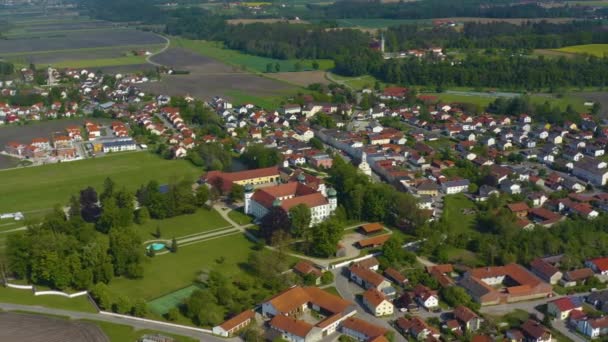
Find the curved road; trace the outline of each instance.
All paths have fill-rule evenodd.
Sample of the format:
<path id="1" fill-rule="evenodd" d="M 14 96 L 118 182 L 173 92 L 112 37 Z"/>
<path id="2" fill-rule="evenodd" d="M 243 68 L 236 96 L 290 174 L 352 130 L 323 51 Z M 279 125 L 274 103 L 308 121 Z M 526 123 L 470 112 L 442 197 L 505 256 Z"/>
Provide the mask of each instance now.
<path id="1" fill-rule="evenodd" d="M 151 60 L 151 58 L 157 55 L 162 53 L 167 50 L 170 46 L 170 40 L 166 37 L 162 35 L 158 34 L 157 35 L 165 40 L 165 45 L 162 49 L 158 51 L 153 53 L 146 57 L 146 62 L 155 66 L 164 66 Z"/>
<path id="2" fill-rule="evenodd" d="M 39 306 L 22 305 L 5 303 L 0 303 L 0 309 L 7 311 L 26 311 L 36 313 L 53 315 L 66 316 L 76 320 L 87 320 L 100 321 L 131 326 L 136 330 L 147 329 L 160 331 L 183 336 L 190 337 L 202 342 L 224 342 L 228 341 L 235 342 L 241 342 L 240 338 L 221 338 L 184 328 L 172 327 L 160 324 L 149 322 L 144 322 L 133 319 L 110 316 L 97 313 L 89 313 L 48 308 Z"/>

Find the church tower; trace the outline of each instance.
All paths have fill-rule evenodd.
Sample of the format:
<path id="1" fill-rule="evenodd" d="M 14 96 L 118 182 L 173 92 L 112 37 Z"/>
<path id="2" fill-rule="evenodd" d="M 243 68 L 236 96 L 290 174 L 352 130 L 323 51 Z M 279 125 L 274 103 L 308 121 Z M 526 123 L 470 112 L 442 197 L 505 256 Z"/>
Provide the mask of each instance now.
<path id="1" fill-rule="evenodd" d="M 337 206 L 337 193 L 335 189 L 331 188 L 329 188 L 327 192 L 328 196 L 328 200 L 330 207 L 330 212 L 334 212 L 336 210 Z"/>
<path id="2" fill-rule="evenodd" d="M 251 184 L 247 184 L 244 188 L 244 200 L 245 204 L 244 209 L 245 214 L 251 214 L 251 199 L 253 195 L 253 187 Z"/>
<path id="3" fill-rule="evenodd" d="M 364 173 L 365 175 L 370 176 L 372 175 L 372 171 L 369 164 L 367 162 L 367 156 L 365 152 L 362 152 L 361 162 L 358 167 L 360 171 Z"/>

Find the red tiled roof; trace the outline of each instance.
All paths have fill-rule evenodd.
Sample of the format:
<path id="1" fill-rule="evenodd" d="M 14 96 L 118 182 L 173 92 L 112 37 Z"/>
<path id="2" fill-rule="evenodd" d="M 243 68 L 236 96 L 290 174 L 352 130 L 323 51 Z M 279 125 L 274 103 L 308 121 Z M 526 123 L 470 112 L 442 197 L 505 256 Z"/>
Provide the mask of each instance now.
<path id="1" fill-rule="evenodd" d="M 375 288 L 371 288 L 364 292 L 363 297 L 365 301 L 375 308 L 379 306 L 380 304 L 386 300 L 384 294 L 379 291 Z"/>
<path id="2" fill-rule="evenodd" d="M 560 270 L 558 268 L 546 262 L 541 259 L 535 259 L 530 263 L 531 269 L 541 275 L 547 279 L 551 278 L 552 276 L 556 274 Z"/>
<path id="3" fill-rule="evenodd" d="M 273 297 L 268 301 L 280 312 L 288 313 L 292 311 L 306 303 L 313 303 L 326 310 L 333 313 L 341 312 L 348 308 L 352 303 L 332 294 L 315 287 L 293 287 Z"/>
<path id="4" fill-rule="evenodd" d="M 350 268 L 350 272 L 353 273 L 366 282 L 373 285 L 377 287 L 379 285 L 386 279 L 379 274 L 366 268 L 356 265 L 354 265 Z"/>
<path id="5" fill-rule="evenodd" d="M 248 320 L 251 320 L 255 315 L 255 314 L 253 310 L 247 310 L 227 320 L 219 326 L 225 331 L 229 331 L 238 326 L 242 324 Z"/>
<path id="6" fill-rule="evenodd" d="M 302 274 L 306 275 L 310 273 L 312 273 L 316 275 L 317 276 L 321 276 L 321 271 L 312 265 L 310 262 L 304 260 L 299 262 L 294 266 L 294 270 Z"/>
<path id="7" fill-rule="evenodd" d="M 382 336 L 387 333 L 388 330 L 384 328 L 370 323 L 361 319 L 353 317 L 350 317 L 343 322 L 342 323 L 342 327 L 358 332 L 368 337 L 368 339 L 372 339 L 377 337 Z"/>
<path id="8" fill-rule="evenodd" d="M 589 260 L 597 267 L 600 272 L 604 272 L 604 271 L 608 270 L 608 257 L 604 257 L 600 258 L 597 258 Z"/>
<path id="9" fill-rule="evenodd" d="M 407 282 L 407 278 L 400 273 L 400 272 L 393 268 L 388 267 L 385 271 L 384 271 L 386 275 L 387 276 L 391 278 L 396 282 L 399 283 L 403 283 Z"/>
<path id="10" fill-rule="evenodd" d="M 571 281 L 577 281 L 586 279 L 594 275 L 593 271 L 589 268 L 582 268 L 576 270 L 570 271 L 565 273 L 565 278 Z"/>
<path id="11" fill-rule="evenodd" d="M 570 297 L 563 297 L 550 302 L 551 303 L 557 307 L 561 312 L 573 310 L 573 309 L 577 308 L 577 307 Z"/>
<path id="12" fill-rule="evenodd" d="M 376 223 L 372 223 L 366 224 L 361 226 L 361 229 L 367 234 L 380 231 L 383 229 L 383 225 L 379 223 L 375 222 Z"/>
<path id="13" fill-rule="evenodd" d="M 307 323 L 301 320 L 295 320 L 297 319 L 287 317 L 279 314 L 274 317 L 270 322 L 270 324 L 272 327 L 282 331 L 288 332 L 293 335 L 305 338 L 312 329 L 313 325 Z"/>
<path id="14" fill-rule="evenodd" d="M 380 246 L 384 244 L 390 238 L 390 234 L 385 234 L 387 235 L 383 235 L 370 238 L 361 240 L 357 244 L 362 248 L 377 246 Z"/>
<path id="15" fill-rule="evenodd" d="M 509 210 L 515 213 L 524 211 L 528 211 L 530 209 L 528 205 L 524 202 L 519 202 L 515 203 L 511 203 L 506 206 L 510 209 Z"/>
<path id="16" fill-rule="evenodd" d="M 462 322 L 466 323 L 473 319 L 478 317 L 478 315 L 474 312 L 468 308 L 464 306 L 459 306 L 454 309 L 453 314 L 456 319 Z"/>

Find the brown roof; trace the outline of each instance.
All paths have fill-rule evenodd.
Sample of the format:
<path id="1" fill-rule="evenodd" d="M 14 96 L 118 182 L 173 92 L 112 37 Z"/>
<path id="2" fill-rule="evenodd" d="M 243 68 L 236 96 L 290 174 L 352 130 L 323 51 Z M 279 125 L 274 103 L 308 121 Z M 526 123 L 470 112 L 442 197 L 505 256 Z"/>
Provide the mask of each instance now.
<path id="1" fill-rule="evenodd" d="M 374 267 L 379 266 L 379 261 L 374 257 L 370 257 L 372 258 L 365 259 L 358 262 L 356 264 L 362 267 L 370 269 L 370 268 Z"/>
<path id="2" fill-rule="evenodd" d="M 234 172 L 211 171 L 202 177 L 208 182 L 212 184 L 218 178 L 222 179 L 224 183 L 228 183 L 228 189 L 232 182 L 248 180 L 262 177 L 279 176 L 278 166 L 274 166 L 272 167 L 264 168 Z M 227 187 L 225 184 L 224 187 Z"/>
<path id="3" fill-rule="evenodd" d="M 510 211 L 515 213 L 518 212 L 527 211 L 530 209 L 528 205 L 524 202 L 519 202 L 515 203 L 512 203 L 507 205 Z"/>
<path id="4" fill-rule="evenodd" d="M 491 342 L 493 341 L 492 338 L 486 335 L 476 335 L 472 337 L 471 342 Z"/>
<path id="5" fill-rule="evenodd" d="M 304 260 L 299 262 L 294 266 L 294 270 L 299 273 L 305 275 L 312 273 L 316 276 L 318 277 L 322 275 L 320 270 L 313 266 L 310 262 Z"/>
<path id="6" fill-rule="evenodd" d="M 473 319 L 478 317 L 478 315 L 474 312 L 468 308 L 464 306 L 459 306 L 454 309 L 453 314 L 456 319 L 462 322 L 466 323 Z"/>
<path id="7" fill-rule="evenodd" d="M 520 285 L 527 284 L 533 286 L 543 282 L 541 280 L 528 271 L 523 267 L 517 264 L 509 264 L 504 266 L 484 267 L 473 269 L 469 271 L 472 276 L 479 279 L 487 278 L 491 278 L 508 275 L 511 279 Z"/>
<path id="8" fill-rule="evenodd" d="M 252 310 L 247 310 L 225 321 L 224 323 L 220 324 L 220 326 L 223 330 L 228 331 L 229 331 L 241 324 L 247 321 L 252 319 L 255 315 L 254 311 Z"/>
<path id="9" fill-rule="evenodd" d="M 367 268 L 364 268 L 357 265 L 353 265 L 350 269 L 350 272 L 353 273 L 366 282 L 375 286 L 379 286 L 385 279 L 384 277 L 377 273 Z"/>
<path id="10" fill-rule="evenodd" d="M 593 276 L 594 272 L 589 268 L 582 268 L 580 269 L 575 270 L 567 272 L 566 272 L 564 276 L 567 280 L 572 281 L 578 281 L 586 279 L 592 276 Z"/>
<path id="11" fill-rule="evenodd" d="M 367 322 L 361 319 L 353 317 L 351 317 L 342 322 L 342 326 L 351 330 L 359 332 L 364 335 L 371 339 L 381 336 L 387 333 L 388 330 L 384 328 Z"/>
<path id="12" fill-rule="evenodd" d="M 550 278 L 554 275 L 559 272 L 558 268 L 546 262 L 541 259 L 534 259 L 530 264 L 532 270 L 546 279 Z"/>
<path id="13" fill-rule="evenodd" d="M 292 197 L 281 201 L 281 207 L 287 211 L 291 208 L 299 204 L 305 204 L 307 207 L 312 208 L 317 206 L 324 205 L 328 203 L 327 199 L 319 192 L 316 191 L 310 187 L 298 182 L 290 182 L 285 184 L 269 187 L 257 190 L 251 198 L 266 208 L 271 208 L 277 198 Z"/>
<path id="14" fill-rule="evenodd" d="M 380 246 L 384 244 L 390 238 L 390 234 L 385 234 L 387 235 L 383 235 L 370 238 L 361 240 L 357 244 L 362 248 L 377 246 Z"/>
<path id="15" fill-rule="evenodd" d="M 293 287 L 273 297 L 268 301 L 280 312 L 285 313 L 289 313 L 307 303 L 312 303 L 332 313 L 337 313 L 345 311 L 353 303 L 315 287 Z"/>
<path id="16" fill-rule="evenodd" d="M 452 264 L 439 264 L 441 265 L 428 266 L 427 268 L 427 272 L 430 273 L 434 270 L 436 270 L 442 273 L 450 273 L 454 272 L 454 269 Z"/>
<path id="17" fill-rule="evenodd" d="M 365 291 L 363 295 L 363 299 L 368 303 L 375 308 L 382 304 L 386 299 L 383 293 L 374 288 L 371 288 L 366 291 Z"/>
<path id="18" fill-rule="evenodd" d="M 530 320 L 526 321 L 521 327 L 521 328 L 525 335 L 532 337 L 535 339 L 538 339 L 546 336 L 551 334 L 548 331 L 543 325 L 536 321 L 530 319 Z"/>
<path id="19" fill-rule="evenodd" d="M 270 322 L 270 326 L 276 329 L 287 332 L 294 335 L 304 338 L 313 329 L 313 325 L 307 323 L 301 320 L 298 320 L 284 316 L 279 314 L 274 317 Z"/>
<path id="20" fill-rule="evenodd" d="M 361 229 L 367 234 L 373 233 L 375 232 L 382 231 L 383 227 L 384 226 L 379 223 L 371 223 L 363 225 L 362 224 Z"/>
<path id="21" fill-rule="evenodd" d="M 387 268 L 384 272 L 386 276 L 390 278 L 396 282 L 401 284 L 407 282 L 407 278 L 400 273 L 400 272 L 393 268 Z"/>

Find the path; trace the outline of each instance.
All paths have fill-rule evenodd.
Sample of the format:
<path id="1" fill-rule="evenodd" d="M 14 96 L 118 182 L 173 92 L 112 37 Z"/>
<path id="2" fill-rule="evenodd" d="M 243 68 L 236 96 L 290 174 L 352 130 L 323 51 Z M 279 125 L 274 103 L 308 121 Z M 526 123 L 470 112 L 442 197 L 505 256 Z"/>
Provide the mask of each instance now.
<path id="1" fill-rule="evenodd" d="M 155 330 L 184 336 L 192 338 L 202 342 L 239 341 L 241 339 L 230 339 L 220 338 L 199 332 L 183 327 L 173 327 L 158 323 L 150 322 L 145 322 L 130 318 L 126 318 L 110 316 L 97 313 L 89 313 L 49 308 L 38 306 L 24 305 L 5 303 L 0 303 L 0 309 L 7 311 L 25 311 L 43 314 L 63 316 L 78 320 L 89 320 L 100 321 L 131 326 L 136 330 L 147 329 Z"/>
<path id="2" fill-rule="evenodd" d="M 164 65 L 155 62 L 151 60 L 151 58 L 166 51 L 170 46 L 170 41 L 167 37 L 163 35 L 157 34 L 157 36 L 158 36 L 165 40 L 165 46 L 160 50 L 151 54 L 146 57 L 146 62 L 155 66 L 157 66 L 161 67 Z"/>

